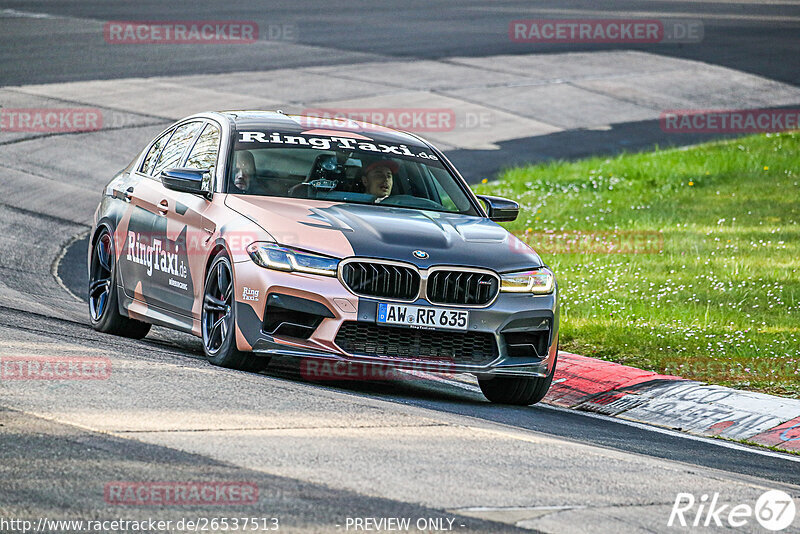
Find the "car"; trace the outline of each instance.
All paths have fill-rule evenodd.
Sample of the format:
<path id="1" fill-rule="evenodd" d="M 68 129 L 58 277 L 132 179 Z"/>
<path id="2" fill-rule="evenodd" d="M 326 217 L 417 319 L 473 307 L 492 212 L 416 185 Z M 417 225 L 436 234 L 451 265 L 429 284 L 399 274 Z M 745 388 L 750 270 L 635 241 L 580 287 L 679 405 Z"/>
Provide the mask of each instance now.
<path id="1" fill-rule="evenodd" d="M 527 405 L 541 401 L 551 385 L 557 362 L 559 322 L 558 286 L 554 275 L 533 249 L 496 223 L 516 219 L 519 204 L 499 197 L 477 196 L 441 151 L 416 135 L 358 121 L 290 115 L 279 111 L 231 111 L 202 113 L 179 120 L 159 134 L 107 184 L 93 220 L 88 253 L 90 318 L 95 330 L 142 339 L 154 324 L 198 335 L 211 364 L 248 371 L 262 371 L 273 355 L 424 371 L 475 374 L 483 394 L 492 402 Z"/>

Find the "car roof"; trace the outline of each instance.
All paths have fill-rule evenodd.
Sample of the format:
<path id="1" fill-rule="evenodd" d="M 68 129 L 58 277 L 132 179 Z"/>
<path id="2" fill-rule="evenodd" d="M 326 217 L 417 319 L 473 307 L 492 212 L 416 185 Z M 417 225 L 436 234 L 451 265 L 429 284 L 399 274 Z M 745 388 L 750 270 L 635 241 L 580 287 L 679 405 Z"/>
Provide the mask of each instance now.
<path id="1" fill-rule="evenodd" d="M 315 117 L 311 116 L 286 114 L 280 111 L 240 110 L 242 111 L 224 111 L 218 113 L 227 118 L 237 131 L 249 130 L 262 131 L 266 130 L 292 134 L 318 135 L 333 136 L 340 132 L 344 137 L 350 134 L 360 134 L 378 142 L 397 144 L 406 144 L 423 145 L 428 144 L 417 136 L 406 132 L 362 121 L 340 118 Z"/>

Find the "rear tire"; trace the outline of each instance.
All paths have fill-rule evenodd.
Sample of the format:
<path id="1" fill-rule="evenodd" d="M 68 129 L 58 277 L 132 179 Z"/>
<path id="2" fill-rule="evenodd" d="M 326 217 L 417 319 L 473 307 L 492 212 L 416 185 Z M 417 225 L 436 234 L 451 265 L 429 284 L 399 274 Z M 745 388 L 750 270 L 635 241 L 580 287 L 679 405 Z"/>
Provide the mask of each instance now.
<path id="1" fill-rule="evenodd" d="M 201 325 L 204 351 L 210 363 L 223 367 L 252 372 L 258 372 L 266 368 L 270 359 L 237 350 L 235 335 L 236 318 L 235 314 L 234 285 L 231 263 L 226 253 L 222 250 L 213 260 L 206 277 L 204 289 Z"/>
<path id="2" fill-rule="evenodd" d="M 484 396 L 493 403 L 528 406 L 540 402 L 546 395 L 551 385 L 554 375 L 557 362 L 557 353 L 556 360 L 550 373 L 545 377 L 512 377 L 498 376 L 478 377 L 479 385 Z"/>
<path id="3" fill-rule="evenodd" d="M 137 339 L 144 338 L 151 328 L 150 324 L 123 316 L 119 312 L 119 308 L 116 277 L 117 277 L 113 237 L 109 229 L 103 229 L 98 236 L 93 246 L 90 267 L 88 296 L 90 317 L 92 326 L 96 331 Z"/>

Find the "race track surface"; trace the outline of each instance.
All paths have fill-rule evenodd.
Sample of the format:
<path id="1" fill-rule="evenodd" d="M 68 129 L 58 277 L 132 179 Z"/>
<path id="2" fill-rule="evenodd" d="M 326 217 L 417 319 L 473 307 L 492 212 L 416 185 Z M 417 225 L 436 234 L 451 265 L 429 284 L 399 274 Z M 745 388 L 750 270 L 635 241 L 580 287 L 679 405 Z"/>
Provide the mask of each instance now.
<path id="1" fill-rule="evenodd" d="M 537 4 L 539 12 L 522 2 L 468 3 L 456 8 L 429 2 L 368 4 L 284 2 L 267 9 L 244 3 L 234 9 L 209 2 L 193 3 L 190 15 L 166 2 L 0 2 L 0 103 L 5 107 L 96 105 L 108 119 L 100 132 L 64 134 L 0 133 L 0 356 L 73 356 L 109 358 L 112 371 L 107 381 L 0 381 L 0 517 L 75 519 L 227 517 L 238 515 L 279 518 L 282 532 L 342 532 L 351 518 L 439 518 L 459 532 L 664 532 L 677 494 L 718 495 L 720 504 L 751 504 L 769 488 L 800 496 L 800 457 L 542 405 L 525 408 L 490 405 L 470 384 L 453 379 L 318 384 L 302 380 L 294 362 L 277 357 L 263 374 L 252 374 L 213 367 L 204 361 L 199 340 L 156 327 L 142 342 L 100 334 L 90 329 L 84 300 L 86 231 L 103 186 L 153 135 L 174 120 L 168 100 L 147 97 L 147 86 L 133 86 L 125 77 L 176 76 L 175 88 L 193 87 L 209 106 L 221 97 L 206 91 L 208 75 L 221 84 L 227 72 L 248 72 L 269 82 L 270 71 L 292 67 L 321 68 L 377 64 L 429 61 L 486 69 L 481 59 L 549 52 L 560 66 L 581 63 L 564 52 L 598 53 L 596 65 L 620 64 L 610 47 L 533 50 L 501 38 L 510 19 L 552 16 L 589 17 L 606 8 L 583 2 Z M 755 89 L 733 95 L 742 104 L 785 106 L 800 104 L 798 9 L 795 3 L 649 2 L 615 3 L 615 16 L 704 15 L 706 34 L 703 46 L 678 45 L 636 50 L 632 56 L 644 66 L 667 62 L 679 73 L 701 68 L 714 83 L 735 83 Z M 503 138 L 498 128 L 483 148 L 472 132 L 455 132 L 442 143 L 461 165 L 490 161 L 471 180 L 499 169 L 508 158 L 527 161 L 665 143 L 685 144 L 704 137 L 667 139 L 653 126 L 660 108 L 637 101 L 616 102 L 612 111 L 630 118 L 606 128 L 544 119 L 545 109 L 522 110 L 521 135 Z M 263 26 L 275 20 L 298 25 L 298 40 L 234 48 L 112 47 L 102 41 L 102 23 L 110 19 L 255 19 Z M 259 487 L 259 503 L 225 507 L 176 505 L 142 506 L 114 504 L 103 494 L 108 484 L 121 481 L 241 481 Z M 340 99 L 392 99 L 385 80 L 345 78 Z M 232 90 L 225 96 L 281 105 L 286 99 Z M 689 89 L 681 96 L 711 107 L 715 89 Z M 483 105 L 466 90 L 452 97 L 454 106 Z M 607 126 L 602 106 L 588 116 Z M 599 87 L 608 80 L 595 81 L 594 94 L 611 99 Z M 430 85 L 405 91 L 447 91 Z M 759 531 L 753 519 L 742 531 Z M 297 106 L 318 102 L 311 95 Z"/>

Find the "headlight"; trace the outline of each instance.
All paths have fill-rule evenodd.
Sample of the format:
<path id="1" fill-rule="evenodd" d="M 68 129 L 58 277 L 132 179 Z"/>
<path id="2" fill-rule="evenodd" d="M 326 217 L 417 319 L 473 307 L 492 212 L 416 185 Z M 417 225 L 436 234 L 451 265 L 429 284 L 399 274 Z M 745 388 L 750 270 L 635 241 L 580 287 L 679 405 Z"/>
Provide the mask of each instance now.
<path id="1" fill-rule="evenodd" d="M 521 272 L 505 274 L 501 275 L 501 292 L 527 293 L 544 294 L 551 293 L 555 285 L 555 279 L 554 275 L 549 269 L 543 268 Z"/>
<path id="2" fill-rule="evenodd" d="M 247 251 L 253 261 L 260 266 L 271 269 L 289 272 L 293 271 L 328 276 L 336 276 L 339 260 L 332 258 L 282 246 L 274 243 L 254 242 L 247 247 Z"/>

